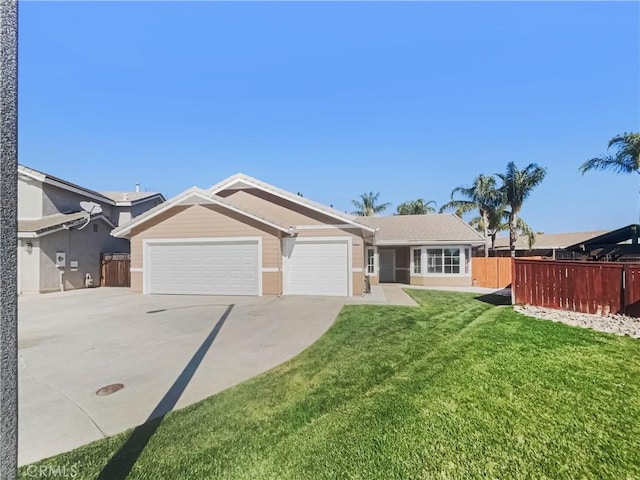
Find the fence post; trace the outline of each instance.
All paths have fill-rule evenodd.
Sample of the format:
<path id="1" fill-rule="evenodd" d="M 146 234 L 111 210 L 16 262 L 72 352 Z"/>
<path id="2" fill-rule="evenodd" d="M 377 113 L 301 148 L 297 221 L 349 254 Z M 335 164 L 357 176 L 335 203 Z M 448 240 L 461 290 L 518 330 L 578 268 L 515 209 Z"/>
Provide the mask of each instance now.
<path id="1" fill-rule="evenodd" d="M 629 278 L 629 265 L 624 265 L 622 271 L 621 279 L 622 299 L 622 313 L 627 315 L 627 309 L 629 301 L 629 284 L 628 286 Z"/>
<path id="2" fill-rule="evenodd" d="M 516 300 L 515 292 L 516 288 L 516 277 L 515 258 L 511 257 L 511 304 L 515 306 Z"/>

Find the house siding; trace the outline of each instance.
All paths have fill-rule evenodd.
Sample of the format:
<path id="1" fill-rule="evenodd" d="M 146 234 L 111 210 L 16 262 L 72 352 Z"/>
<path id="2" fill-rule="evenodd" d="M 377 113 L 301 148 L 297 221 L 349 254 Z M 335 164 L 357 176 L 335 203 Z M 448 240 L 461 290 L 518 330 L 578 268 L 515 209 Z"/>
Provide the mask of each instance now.
<path id="1" fill-rule="evenodd" d="M 60 272 L 63 271 L 63 282 L 65 290 L 85 288 L 85 279 L 87 272 L 93 279 L 93 286 L 100 285 L 101 265 L 100 253 L 105 252 L 128 252 L 129 244 L 127 240 L 115 238 L 110 235 L 111 226 L 101 220 L 95 220 L 81 230 L 74 228 L 70 230 L 62 230 L 39 238 L 40 250 L 40 274 L 39 289 L 41 293 L 60 290 Z M 66 266 L 62 268 L 56 267 L 55 257 L 57 252 L 64 252 L 66 256 Z M 76 271 L 72 271 L 70 265 L 72 261 L 78 261 L 78 267 Z M 93 231 L 93 224 L 98 224 L 98 232 Z"/>
<path id="2" fill-rule="evenodd" d="M 245 189 L 241 190 L 225 190 L 217 194 L 220 196 L 229 198 L 234 204 L 249 211 L 258 213 L 265 218 L 270 219 L 286 227 L 304 225 L 337 224 L 344 223 L 339 220 L 331 216 L 320 213 L 291 201 L 268 193 L 258 189 Z"/>
<path id="3" fill-rule="evenodd" d="M 472 281 L 471 276 L 453 276 L 449 277 L 441 276 L 422 277 L 418 276 L 410 276 L 410 285 L 425 286 L 472 286 Z"/>
<path id="4" fill-rule="evenodd" d="M 230 237 L 262 237 L 262 268 L 281 268 L 281 251 L 278 231 L 261 223 L 230 211 L 224 207 L 216 206 L 193 205 L 191 206 L 176 206 L 152 219 L 132 231 L 131 242 L 131 268 L 146 268 L 143 264 L 143 241 L 149 239 L 221 238 Z M 263 294 L 280 294 L 280 287 L 277 280 L 277 272 L 262 272 L 263 288 Z M 142 281 L 143 275 L 139 272 L 132 272 L 131 289 L 136 292 L 142 292 L 143 288 Z"/>
<path id="5" fill-rule="evenodd" d="M 282 287 L 281 289 L 282 282 L 281 278 L 282 278 L 281 272 L 263 272 L 263 295 L 282 295 Z"/>
<path id="6" fill-rule="evenodd" d="M 277 230 L 220 206 L 191 205 L 174 207 L 134 229 L 131 236 L 131 268 L 143 268 L 143 241 L 149 239 L 218 238 L 231 237 L 260 236 L 263 242 L 262 265 L 265 269 L 278 269 L 274 272 L 262 272 L 263 295 L 277 295 L 282 293 L 282 252 L 280 236 Z M 352 267 L 361 271 L 352 273 L 353 295 L 363 294 L 364 284 L 364 242 L 360 229 L 319 228 L 299 230 L 298 236 L 307 238 L 340 237 L 350 236 L 352 240 Z M 131 289 L 135 292 L 143 292 L 143 272 L 131 272 Z M 267 215 L 261 209 L 260 214 Z M 307 218 L 304 224 L 310 224 Z"/>

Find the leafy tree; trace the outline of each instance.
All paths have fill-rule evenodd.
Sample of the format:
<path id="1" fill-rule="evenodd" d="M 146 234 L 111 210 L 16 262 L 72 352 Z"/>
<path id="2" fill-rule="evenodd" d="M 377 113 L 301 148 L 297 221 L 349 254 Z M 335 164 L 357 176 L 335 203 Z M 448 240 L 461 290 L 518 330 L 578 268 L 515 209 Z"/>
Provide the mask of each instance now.
<path id="1" fill-rule="evenodd" d="M 436 202 L 432 200 L 428 201 L 421 198 L 411 201 L 407 201 L 400 204 L 397 208 L 397 215 L 414 215 L 431 214 L 436 212 L 435 208 Z"/>
<path id="2" fill-rule="evenodd" d="M 542 182 L 546 175 L 546 169 L 534 163 L 530 164 L 522 170 L 517 167 L 514 162 L 508 162 L 505 173 L 499 173 L 495 175 L 502 180 L 502 185 L 499 190 L 502 202 L 509 210 L 506 210 L 510 236 L 510 248 L 511 256 L 515 257 L 515 244 L 517 240 L 519 227 L 523 227 L 523 223 L 519 218 L 519 213 L 525 201 L 534 189 Z M 532 235 L 534 233 L 529 229 Z M 532 239 L 530 235 L 530 244 Z"/>
<path id="3" fill-rule="evenodd" d="M 440 208 L 441 213 L 448 210 L 454 210 L 456 214 L 461 217 L 465 213 L 477 210 L 479 214 L 478 220 L 475 222 L 478 229 L 483 232 L 485 238 L 489 238 L 490 224 L 497 228 L 497 224 L 495 219 L 500 217 L 497 212 L 502 203 L 502 198 L 497 186 L 496 179 L 492 176 L 480 174 L 474 180 L 471 186 L 467 187 L 462 186 L 454 189 L 451 194 L 451 201 L 447 203 Z M 459 193 L 464 199 L 453 199 Z M 485 256 L 488 256 L 488 245 L 485 245 Z M 490 216 L 495 222 L 490 223 Z"/>
<path id="4" fill-rule="evenodd" d="M 591 158 L 583 163 L 579 169 L 583 174 L 591 170 L 611 170 L 615 173 L 631 173 L 635 172 L 640 174 L 640 133 L 624 133 L 624 134 L 616 136 L 609 141 L 608 150 L 615 147 L 615 154 Z"/>
<path id="5" fill-rule="evenodd" d="M 381 193 L 368 192 L 361 195 L 359 200 L 351 200 L 356 209 L 352 214 L 360 216 L 373 216 L 383 211 L 391 205 L 390 203 L 377 203 Z"/>

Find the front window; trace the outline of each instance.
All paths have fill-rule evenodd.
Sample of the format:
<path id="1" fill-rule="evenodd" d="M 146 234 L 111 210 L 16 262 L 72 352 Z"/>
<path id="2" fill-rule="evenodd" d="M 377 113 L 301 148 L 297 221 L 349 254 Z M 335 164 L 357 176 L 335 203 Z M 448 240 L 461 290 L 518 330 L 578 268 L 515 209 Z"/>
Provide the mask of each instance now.
<path id="1" fill-rule="evenodd" d="M 416 274 L 421 274 L 422 272 L 421 257 L 421 253 L 422 253 L 421 249 L 414 249 L 413 252 L 413 273 Z"/>
<path id="2" fill-rule="evenodd" d="M 461 274 L 461 265 L 460 261 L 461 254 L 459 248 L 427 248 L 427 273 L 432 274 Z"/>
<path id="3" fill-rule="evenodd" d="M 453 273 L 458 274 L 460 273 L 460 249 L 443 249 L 444 267 L 444 273 L 451 274 Z"/>
<path id="4" fill-rule="evenodd" d="M 367 274 L 370 275 L 375 275 L 375 249 L 373 248 L 367 248 Z"/>
<path id="5" fill-rule="evenodd" d="M 427 249 L 427 273 L 442 273 L 443 262 L 442 253 L 442 249 L 433 249 L 429 248 L 431 249 Z"/>

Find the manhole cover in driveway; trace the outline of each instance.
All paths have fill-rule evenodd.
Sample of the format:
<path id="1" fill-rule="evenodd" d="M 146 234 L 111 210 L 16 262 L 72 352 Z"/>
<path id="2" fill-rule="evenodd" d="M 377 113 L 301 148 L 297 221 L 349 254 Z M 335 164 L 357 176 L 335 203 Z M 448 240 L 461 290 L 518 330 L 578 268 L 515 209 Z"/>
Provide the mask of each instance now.
<path id="1" fill-rule="evenodd" d="M 100 396 L 104 396 L 112 394 L 124 388 L 124 384 L 120 383 L 114 383 L 116 384 L 111 384 L 103 387 L 96 391 L 96 395 Z"/>

